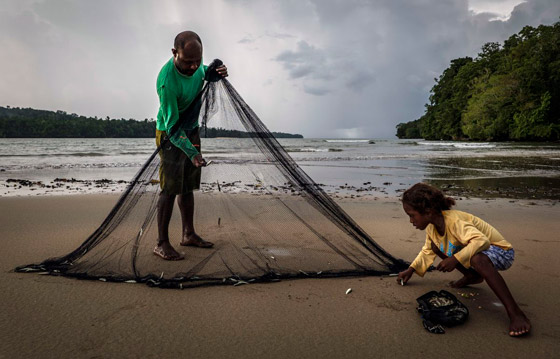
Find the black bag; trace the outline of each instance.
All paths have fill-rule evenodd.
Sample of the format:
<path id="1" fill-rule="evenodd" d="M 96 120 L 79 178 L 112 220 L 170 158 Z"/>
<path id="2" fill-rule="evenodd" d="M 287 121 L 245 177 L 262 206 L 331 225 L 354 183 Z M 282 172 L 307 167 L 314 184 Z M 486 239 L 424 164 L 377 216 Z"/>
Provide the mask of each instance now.
<path id="1" fill-rule="evenodd" d="M 469 313 L 467 307 L 462 303 L 452 294 L 444 290 L 439 291 L 441 292 L 431 291 L 421 296 L 416 299 L 419 305 L 417 309 L 423 320 L 424 328 L 430 332 L 436 334 L 441 334 L 445 333 L 443 326 L 450 327 L 464 323 L 467 319 Z"/>

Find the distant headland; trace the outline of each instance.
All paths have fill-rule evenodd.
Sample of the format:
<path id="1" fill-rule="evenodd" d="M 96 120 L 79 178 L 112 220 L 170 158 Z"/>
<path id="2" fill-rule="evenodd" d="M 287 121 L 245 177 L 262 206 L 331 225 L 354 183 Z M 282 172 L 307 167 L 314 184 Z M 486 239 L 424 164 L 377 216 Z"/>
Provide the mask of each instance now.
<path id="1" fill-rule="evenodd" d="M 505 40 L 503 45 L 494 42 L 485 44 L 477 58 L 464 57 L 452 60 L 450 65 L 440 76 L 431 90 L 430 101 L 423 116 L 414 121 L 397 124 L 397 138 L 422 138 L 430 140 L 529 141 L 558 141 L 560 137 L 560 21 L 550 26 L 525 27 L 518 33 Z"/>
<path id="2" fill-rule="evenodd" d="M 80 116 L 74 113 L 69 114 L 64 111 L 56 111 L 40 110 L 31 108 L 5 107 L 0 107 L 0 138 L 149 138 L 155 136 L 156 122 L 152 119 L 145 119 L 141 121 L 130 119 L 117 119 Z M 206 133 L 203 137 L 213 138 L 218 137 L 250 137 L 247 132 L 208 127 Z M 275 138 L 303 138 L 303 135 L 278 132 L 271 132 Z"/>

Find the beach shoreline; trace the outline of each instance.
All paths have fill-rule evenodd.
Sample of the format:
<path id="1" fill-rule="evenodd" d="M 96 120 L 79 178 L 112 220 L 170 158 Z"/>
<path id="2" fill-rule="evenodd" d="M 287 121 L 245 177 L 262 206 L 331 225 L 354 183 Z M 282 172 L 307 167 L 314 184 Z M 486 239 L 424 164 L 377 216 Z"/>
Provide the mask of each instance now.
<path id="1" fill-rule="evenodd" d="M 0 345 L 0 358 L 136 357 L 148 358 L 186 356 L 196 358 L 269 357 L 273 358 L 296 357 L 315 358 L 409 356 L 424 353 L 433 357 L 447 357 L 448 353 L 441 353 L 441 340 L 453 341 L 454 357 L 471 357 L 475 355 L 542 358 L 554 356 L 560 348 L 560 316 L 554 308 L 560 291 L 556 283 L 559 224 L 557 220 L 558 203 L 550 200 L 472 199 L 458 200 L 457 208 L 480 216 L 500 230 L 516 249 L 516 260 L 512 268 L 503 274 L 514 296 L 533 323 L 532 335 L 523 339 L 512 339 L 507 335 L 508 319 L 500 303 L 485 283 L 456 292 L 471 312 L 468 322 L 459 327 L 448 329 L 443 337 L 425 332 L 416 309 L 415 298 L 430 290 L 449 289 L 445 284 L 458 274 L 429 273 L 423 279 L 415 276 L 407 286 L 401 287 L 390 277 L 359 277 L 328 279 L 299 279 L 270 283 L 171 290 L 154 289 L 142 284 L 106 283 L 45 275 L 14 273 L 14 267 L 65 254 L 76 248 L 100 223 L 119 198 L 113 193 L 68 196 L 36 196 L 0 198 L 2 278 L 0 291 L 5 308 L 0 315 L 0 332 L 4 339 Z M 367 198 L 337 199 L 337 203 L 382 247 L 397 258 L 411 261 L 424 243 L 424 233 L 410 226 L 397 197 L 376 199 Z"/>
<path id="2" fill-rule="evenodd" d="M 448 195 L 458 199 L 484 199 L 541 200 L 555 202 L 560 202 L 560 178 L 552 177 L 539 178 L 535 177 L 509 179 L 505 178 L 499 179 L 494 178 L 471 180 L 459 180 L 455 179 L 439 180 L 426 180 L 424 181 L 439 188 Z M 56 178 L 47 182 L 24 179 L 11 178 L 0 182 L 0 197 L 7 197 L 96 195 L 103 194 L 118 194 L 123 192 L 131 181 L 107 179 L 84 180 L 73 178 Z M 387 182 L 374 186 L 371 181 L 359 181 L 354 185 L 346 183 L 337 185 L 318 184 L 328 195 L 337 200 L 356 199 L 360 198 L 369 200 L 386 199 L 392 199 L 404 192 L 412 184 Z M 230 190 L 249 193 L 258 193 L 253 190 L 256 184 L 243 184 L 223 182 Z M 216 183 L 206 183 L 202 182 L 202 190 L 210 192 L 219 192 Z"/>
<path id="3" fill-rule="evenodd" d="M 456 196 L 478 198 L 543 199 L 560 200 L 560 143 L 471 142 L 381 139 L 311 139 L 278 139 L 284 150 L 310 178 L 331 196 L 338 199 L 365 197 L 392 198 L 419 181 L 431 183 Z M 64 139 L 43 138 L 39 139 L 0 139 L 0 197 L 110 193 L 121 193 L 142 167 L 155 149 L 154 139 Z M 203 139 L 203 156 L 214 164 L 203 171 L 202 182 L 213 183 L 238 182 L 240 190 L 256 184 L 256 177 L 238 170 L 252 163 L 263 164 L 262 154 L 251 139 Z M 284 183 L 266 183 L 277 186 Z M 240 178 L 231 177 L 236 172 Z"/>

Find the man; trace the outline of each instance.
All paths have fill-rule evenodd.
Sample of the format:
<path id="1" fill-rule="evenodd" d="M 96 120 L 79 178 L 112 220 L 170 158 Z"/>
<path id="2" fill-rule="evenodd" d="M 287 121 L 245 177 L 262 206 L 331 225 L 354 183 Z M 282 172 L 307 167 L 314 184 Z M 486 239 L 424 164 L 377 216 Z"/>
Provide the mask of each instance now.
<path id="1" fill-rule="evenodd" d="M 182 132 L 169 136 L 169 142 L 160 150 L 160 180 L 161 192 L 157 203 L 158 241 L 153 253 L 167 260 L 180 260 L 185 258 L 170 245 L 168 230 L 176 197 L 181 214 L 182 224 L 182 232 L 181 245 L 208 248 L 212 247 L 213 243 L 203 240 L 195 231 L 193 220 L 194 212 L 194 200 L 193 191 L 199 189 L 201 167 L 205 166 L 206 162 L 200 152 L 200 141 L 198 120 L 196 115 L 193 120 L 182 127 Z M 171 129 L 202 89 L 207 66 L 201 65 L 203 48 L 200 37 L 192 31 L 183 31 L 176 36 L 172 51 L 173 57 L 162 67 L 157 80 L 157 91 L 160 103 L 156 125 L 156 142 L 158 146 L 170 132 Z M 226 66 L 222 65 L 216 69 L 219 74 L 224 77 L 228 76 Z"/>

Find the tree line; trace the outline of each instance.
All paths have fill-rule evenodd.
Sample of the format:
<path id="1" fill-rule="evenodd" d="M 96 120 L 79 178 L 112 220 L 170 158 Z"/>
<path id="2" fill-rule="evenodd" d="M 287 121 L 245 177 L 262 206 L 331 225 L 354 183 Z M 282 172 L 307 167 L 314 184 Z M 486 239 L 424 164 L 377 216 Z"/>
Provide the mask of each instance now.
<path id="1" fill-rule="evenodd" d="M 424 115 L 414 121 L 397 124 L 397 138 L 422 138 L 432 140 L 473 140 L 496 141 L 515 140 L 522 141 L 554 141 L 560 139 L 560 21 L 550 26 L 525 27 L 517 34 L 511 36 L 502 44 L 491 42 L 483 45 L 481 51 L 475 59 L 468 57 L 454 59 L 436 81 L 431 90 L 429 99 Z"/>
<path id="2" fill-rule="evenodd" d="M 149 138 L 155 136 L 156 122 L 152 119 L 146 119 L 139 121 L 132 119 L 112 119 L 108 116 L 104 119 L 93 117 L 80 116 L 74 113 L 69 114 L 64 111 L 57 111 L 39 110 L 31 108 L 5 107 L 0 107 L 0 138 Z M 248 134 L 241 131 L 229 130 L 221 128 L 209 128 L 205 137 L 248 137 Z M 271 133 L 277 138 L 303 138 L 303 135 L 278 132 Z"/>

